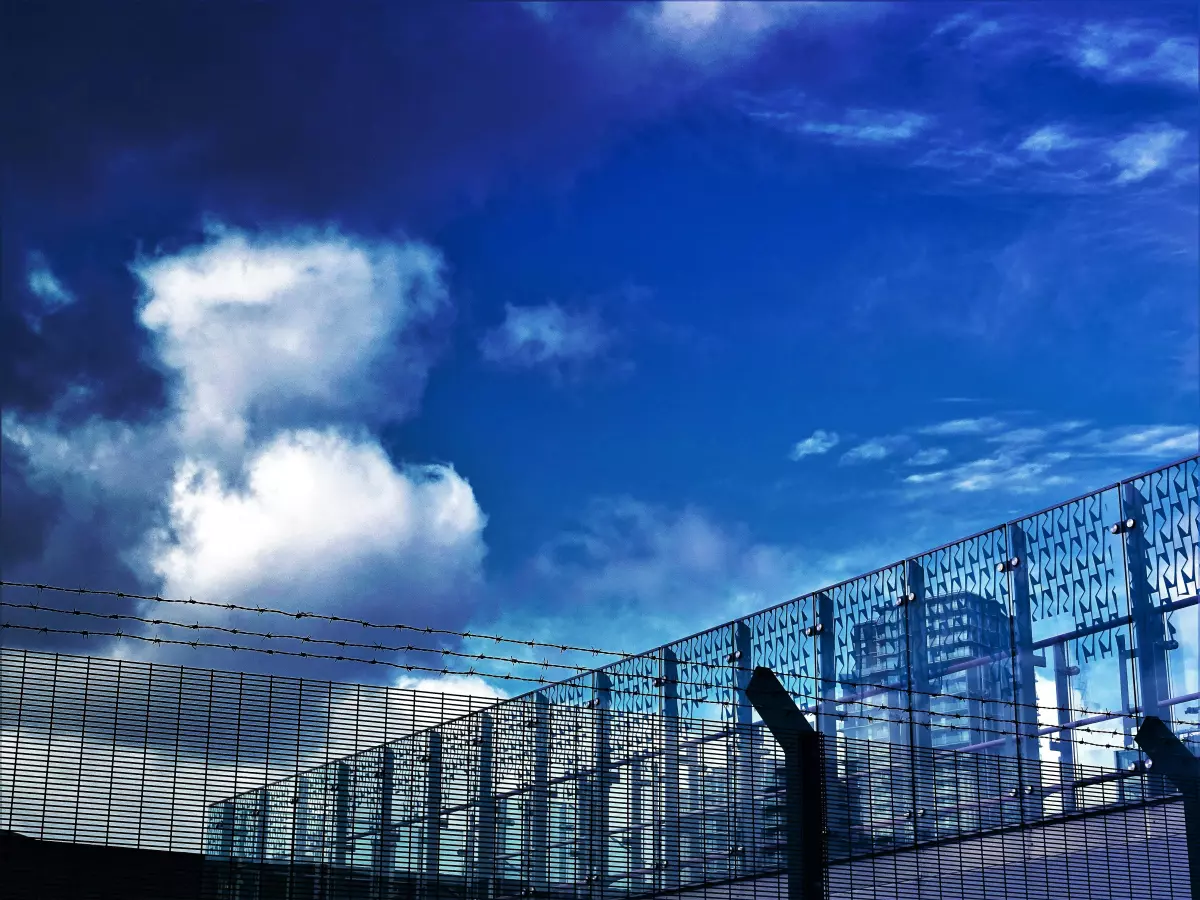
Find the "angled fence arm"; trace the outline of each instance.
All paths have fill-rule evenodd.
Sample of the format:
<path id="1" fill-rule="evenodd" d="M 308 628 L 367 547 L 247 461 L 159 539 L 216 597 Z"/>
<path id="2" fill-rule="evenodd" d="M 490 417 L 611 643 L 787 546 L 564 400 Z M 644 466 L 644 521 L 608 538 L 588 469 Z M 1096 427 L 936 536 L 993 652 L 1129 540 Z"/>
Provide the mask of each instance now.
<path id="1" fill-rule="evenodd" d="M 768 667 L 756 667 L 745 692 L 747 697 L 783 750 L 785 765 L 785 797 L 786 865 L 789 900 L 823 900 L 826 890 L 827 837 L 823 771 L 823 737 L 812 728 L 787 691 Z"/>
<path id="2" fill-rule="evenodd" d="M 1192 898 L 1200 898 L 1200 760 L 1195 757 L 1171 730 L 1161 718 L 1146 715 L 1134 739 L 1150 759 L 1155 778 L 1161 777 L 1171 782 L 1183 795 L 1186 837 Z"/>

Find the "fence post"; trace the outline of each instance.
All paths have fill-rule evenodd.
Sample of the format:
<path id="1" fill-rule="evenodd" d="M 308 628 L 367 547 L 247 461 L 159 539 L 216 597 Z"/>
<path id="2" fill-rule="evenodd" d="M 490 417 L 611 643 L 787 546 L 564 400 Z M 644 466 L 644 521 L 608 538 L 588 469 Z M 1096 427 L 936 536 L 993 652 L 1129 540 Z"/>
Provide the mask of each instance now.
<path id="1" fill-rule="evenodd" d="M 1171 781 L 1183 795 L 1187 850 L 1192 898 L 1200 898 L 1200 760 L 1193 756 L 1162 719 L 1148 716 L 1143 719 L 1135 740 L 1151 760 L 1156 778 L 1161 776 Z"/>
<path id="2" fill-rule="evenodd" d="M 534 734 L 533 761 L 533 779 L 526 808 L 526 828 L 523 845 L 529 864 L 529 887 L 536 893 L 544 893 L 549 883 L 549 855 L 548 846 L 550 838 L 549 820 L 550 806 L 549 800 L 550 742 L 550 703 L 543 693 L 537 693 L 534 699 L 534 715 L 532 726 Z"/>
<path id="3" fill-rule="evenodd" d="M 825 896 L 828 845 L 824 788 L 823 737 L 813 729 L 779 680 L 768 667 L 756 667 L 745 693 L 784 752 L 785 792 L 786 866 L 789 900 L 822 900 Z"/>
<path id="4" fill-rule="evenodd" d="M 733 669 L 734 688 L 732 726 L 733 736 L 727 745 L 727 779 L 733 795 L 729 818 L 728 849 L 730 858 L 729 875 L 733 876 L 748 870 L 755 842 L 752 834 L 754 816 L 753 793 L 753 712 L 746 691 L 752 675 L 752 633 L 749 624 L 742 619 L 732 625 L 732 651 L 729 659 Z"/>
<path id="5" fill-rule="evenodd" d="M 589 853 L 589 875 L 592 885 L 590 895 L 596 899 L 604 896 L 608 875 L 609 792 L 612 778 L 609 726 L 609 710 L 611 706 L 611 678 L 606 672 L 593 672 L 593 682 L 594 772 L 589 793 L 590 810 L 587 816 Z"/>
<path id="6" fill-rule="evenodd" d="M 907 649 L 907 660 L 910 742 L 909 764 L 910 768 L 912 808 L 909 812 L 914 843 L 926 839 L 934 833 L 934 820 L 925 813 L 935 805 L 934 789 L 935 761 L 932 749 L 931 718 L 931 683 L 929 675 L 929 648 L 927 628 L 927 603 L 924 568 L 919 560 L 907 560 L 905 581 L 907 599 L 901 611 Z M 897 749 L 893 746 L 890 750 L 893 761 Z"/>
<path id="7" fill-rule="evenodd" d="M 392 824 L 392 804 L 394 792 L 394 749 L 390 746 L 384 746 L 380 755 L 380 767 L 378 771 L 380 812 L 378 825 L 379 833 L 375 848 L 373 893 L 379 897 L 387 897 L 394 864 L 395 829 Z"/>
<path id="8" fill-rule="evenodd" d="M 485 712 L 480 714 L 479 757 L 479 808 L 477 824 L 476 852 L 477 856 L 477 879 L 480 891 L 478 897 L 485 898 L 493 896 L 496 873 L 497 803 L 495 796 L 493 766 L 494 755 L 493 744 L 494 725 L 492 716 Z"/>
<path id="9" fill-rule="evenodd" d="M 1122 502 L 1123 521 L 1117 526 L 1124 534 L 1129 584 L 1129 596 L 1135 644 L 1134 650 L 1137 667 L 1138 707 L 1144 718 L 1164 718 L 1169 723 L 1170 708 L 1160 708 L 1160 701 L 1168 696 L 1164 617 L 1154 609 L 1149 580 L 1149 550 L 1146 539 L 1142 497 L 1135 484 L 1130 482 L 1123 485 Z"/>
<path id="10" fill-rule="evenodd" d="M 424 896 L 429 897 L 436 896 L 436 888 L 440 875 L 440 851 L 443 773 L 442 772 L 442 735 L 438 730 L 434 730 L 429 733 L 427 763 L 426 810 L 425 814 L 426 820 L 424 875 Z"/>
<path id="11" fill-rule="evenodd" d="M 670 890 L 681 885 L 681 830 L 680 826 L 681 798 L 679 733 L 678 666 L 676 652 L 664 647 L 661 657 L 661 672 L 659 680 L 663 735 L 663 789 L 662 822 L 657 863 L 662 877 L 657 879 L 660 890 Z"/>
<path id="12" fill-rule="evenodd" d="M 1040 748 L 1037 734 L 1039 722 L 1033 637 L 1032 605 L 1026 532 L 1020 525 L 1008 526 L 1008 538 L 1011 560 L 1005 567 L 1011 578 L 1011 632 L 1015 689 L 1014 693 L 1016 733 L 1016 749 L 1023 820 L 1039 820 L 1043 814 Z M 1032 794 L 1026 794 L 1027 785 L 1035 788 Z"/>

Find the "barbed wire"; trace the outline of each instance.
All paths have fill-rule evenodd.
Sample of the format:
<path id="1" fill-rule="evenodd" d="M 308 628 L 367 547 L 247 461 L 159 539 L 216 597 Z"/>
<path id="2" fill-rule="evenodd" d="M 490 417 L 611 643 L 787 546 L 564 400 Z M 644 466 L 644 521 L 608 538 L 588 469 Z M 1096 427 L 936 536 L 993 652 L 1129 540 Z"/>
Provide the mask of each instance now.
<path id="1" fill-rule="evenodd" d="M 263 606 L 255 607 L 230 602 L 224 603 L 192 599 L 182 599 L 120 591 L 86 588 L 74 588 L 48 584 L 0 580 L 0 587 L 15 587 L 82 595 L 105 596 L 169 604 L 196 606 L 231 611 L 276 615 L 299 620 L 304 619 L 354 625 L 371 629 L 391 629 L 425 634 L 491 641 L 535 648 L 539 647 L 566 652 L 574 652 L 621 657 L 636 656 L 640 654 L 531 639 L 521 639 L 491 634 L 397 623 L 378 623 L 352 617 L 337 616 L 307 611 L 293 611 Z"/>
<path id="2" fill-rule="evenodd" d="M 443 648 L 403 645 L 368 644 L 359 642 L 286 633 L 262 632 L 212 624 L 178 622 L 164 619 L 152 619 L 132 614 L 106 613 L 75 609 L 67 609 L 39 604 L 0 601 L 0 608 L 23 609 L 72 616 L 83 616 L 97 619 L 130 621 L 158 627 L 170 627 L 195 631 L 207 631 L 268 640 L 289 640 L 303 643 L 386 652 L 417 652 L 475 660 L 500 662 L 546 669 L 551 668 L 581 673 L 590 671 L 589 667 L 564 663 L 555 663 L 548 660 L 530 660 L 517 657 L 504 657 L 480 653 L 470 653 Z"/>
<path id="3" fill-rule="evenodd" d="M 438 668 L 371 658 L 288 650 L 204 641 L 176 639 L 134 634 L 121 631 L 110 632 L 85 629 L 57 629 L 51 627 L 0 622 L 0 631 L 13 629 L 35 633 L 132 640 L 155 645 L 182 646 L 198 649 L 218 649 L 233 652 L 241 651 L 276 656 L 378 665 L 408 672 L 420 672 L 446 676 L 471 676 L 532 684 L 542 684 L 541 680 L 516 674 L 479 671 L 473 667 L 463 670 L 448 667 Z M 1012 718 L 947 711 L 933 712 L 886 704 L 870 704 L 867 709 L 904 713 L 911 719 L 914 714 L 937 717 L 996 723 L 1010 729 L 1014 724 Z M 875 716 L 862 712 L 843 711 L 830 714 L 839 719 L 849 718 L 898 725 L 893 716 Z M 1070 739 L 1073 743 L 1090 745 L 1105 749 L 1128 749 L 1125 745 L 1092 742 L 1072 734 Z M 978 728 L 931 721 L 927 727 L 979 733 Z M 807 701 L 817 702 L 830 699 L 803 692 L 789 691 L 795 696 Z M 645 696 L 660 699 L 659 692 L 623 691 L 624 695 Z M 1023 737 L 1008 731 L 996 731 L 996 740 L 1012 737 Z M 731 705 L 718 701 L 702 701 L 725 707 Z M 990 702 L 1008 705 L 1005 701 L 985 700 Z"/>
<path id="4" fill-rule="evenodd" d="M 111 619 L 123 619 L 160 627 L 165 626 L 191 630 L 206 630 L 263 639 L 277 639 L 382 652 L 427 652 L 464 659 L 474 659 L 574 672 L 576 677 L 594 670 L 585 666 L 449 650 L 445 648 L 423 648 L 413 645 L 393 646 L 240 629 L 224 626 L 180 623 L 126 614 L 104 614 L 78 610 L 68 610 L 37 604 L 15 604 L 0 600 L 0 607 L 26 608 L 61 614 L 82 615 Z M 210 601 L 172 599 L 124 592 L 85 588 L 71 588 L 23 582 L 0 581 L 0 586 L 27 588 L 73 594 L 105 596 L 149 600 L 165 603 L 278 615 L 296 619 L 310 618 L 314 620 L 357 625 L 379 629 L 391 628 L 463 638 L 488 639 L 517 645 L 613 655 L 618 652 L 560 644 L 550 644 L 500 636 L 399 624 L 385 625 L 358 619 Z M 841 704 L 864 703 L 880 693 L 900 692 L 925 697 L 990 702 L 1017 709 L 1058 712 L 1058 705 L 1023 702 L 1015 699 L 988 698 L 945 691 L 926 691 L 902 685 L 849 680 L 844 678 L 824 679 L 815 674 L 773 670 L 778 677 L 830 681 L 839 685 L 873 689 L 874 694 L 845 698 L 817 697 L 813 699 Z M 729 662 L 678 659 L 676 665 L 697 667 L 727 672 L 741 668 Z M 717 682 L 695 681 L 675 678 L 673 684 L 720 691 L 731 686 Z M 1117 717 L 1124 714 L 1113 710 L 1072 706 L 1071 711 L 1086 715 Z M 547 686 L 558 684 L 543 678 L 523 678 L 526 683 Z M 623 655 L 625 659 L 655 659 L 644 653 Z M 307 654 L 304 658 L 340 659 L 337 655 Z M 422 671 L 443 672 L 431 667 L 416 667 Z M 620 687 L 621 694 L 641 693 Z M 502 673 L 491 673 L 483 677 L 502 678 Z"/>
<path id="5" fill-rule="evenodd" d="M 271 633 L 202 623 L 184 623 L 120 613 L 101 613 L 87 610 L 67 609 L 41 604 L 0 601 L 0 607 L 31 610 L 61 615 L 80 616 L 109 620 L 124 620 L 157 627 L 170 627 L 194 631 L 205 631 L 270 640 L 284 640 L 381 652 L 425 652 L 465 659 L 483 660 L 536 667 L 571 670 L 579 674 L 591 671 L 587 667 L 482 654 L 473 654 L 445 649 L 412 646 L 390 646 L 282 633 Z M 901 692 L 934 698 L 994 702 L 1015 708 L 1035 708 L 1039 710 L 1058 711 L 1056 706 L 1021 703 L 1017 701 L 941 692 L 910 690 L 902 686 L 855 682 L 840 679 L 835 682 L 841 686 L 870 687 L 879 689 L 876 694 L 861 697 L 825 698 L 839 704 L 864 703 L 880 693 Z M 715 682 L 674 679 L 673 684 L 715 690 L 723 689 L 731 686 Z M 778 677 L 816 680 L 815 676 L 773 670 Z M 1099 715 L 1113 714 L 1111 710 L 1102 711 L 1076 708 L 1078 712 Z M 723 673 L 731 671 L 729 665 L 709 664 L 705 666 L 718 666 Z M 544 677 L 528 681 L 539 685 L 550 684 Z M 630 693 L 627 688 L 617 688 L 617 692 Z"/>

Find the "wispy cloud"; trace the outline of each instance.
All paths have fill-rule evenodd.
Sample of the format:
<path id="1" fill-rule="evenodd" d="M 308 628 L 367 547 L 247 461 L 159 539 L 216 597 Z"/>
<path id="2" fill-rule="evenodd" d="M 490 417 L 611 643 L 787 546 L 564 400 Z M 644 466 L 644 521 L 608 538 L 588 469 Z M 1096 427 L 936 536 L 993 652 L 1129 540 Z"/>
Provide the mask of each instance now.
<path id="1" fill-rule="evenodd" d="M 1161 424 L 1088 429 L 1086 422 L 1067 421 L 1036 427 L 1009 428 L 990 434 L 974 434 L 988 451 L 951 467 L 911 473 L 902 479 L 903 486 L 919 495 L 926 489 L 971 493 L 990 491 L 1024 494 L 1036 493 L 1045 488 L 1071 484 L 1081 487 L 1098 484 L 1127 472 L 1128 467 L 1169 463 L 1200 450 L 1200 430 L 1194 426 Z M 1110 464 L 1119 461 L 1119 468 Z"/>
<path id="2" fill-rule="evenodd" d="M 75 303 L 76 299 L 73 293 L 66 288 L 51 269 L 43 255 L 35 252 L 29 255 L 27 285 L 30 291 L 38 300 L 38 309 L 26 311 L 26 320 L 33 331 L 39 332 L 44 317 Z"/>
<path id="3" fill-rule="evenodd" d="M 836 433 L 818 429 L 809 437 L 796 443 L 789 454 L 791 460 L 798 461 L 807 457 L 817 455 L 822 455 L 828 452 L 838 445 L 840 439 Z"/>
<path id="4" fill-rule="evenodd" d="M 759 96 L 741 96 L 736 103 L 744 114 L 758 123 L 804 142 L 820 141 L 848 148 L 877 148 L 894 154 L 897 163 L 941 172 L 958 183 L 994 190 L 1035 190 L 1069 194 L 1096 193 L 1137 184 L 1153 176 L 1185 181 L 1194 170 L 1195 134 L 1168 122 L 1150 121 L 1116 130 L 1107 125 L 1102 129 L 1070 121 L 1049 121 L 1028 130 L 1025 122 L 994 129 L 964 131 L 949 117 L 944 120 L 931 114 L 902 110 L 852 110 L 834 113 L 796 92 L 789 91 Z"/>
<path id="5" fill-rule="evenodd" d="M 1100 23 L 1089 23 L 1067 35 L 1061 51 L 1083 71 L 1110 82 L 1155 82 L 1174 85 L 1195 90 L 1200 88 L 1197 64 L 1198 50 L 1196 38 L 1189 36 L 1169 35 L 1152 28 L 1135 25 L 1115 25 Z"/>
<path id="6" fill-rule="evenodd" d="M 890 144 L 910 141 L 918 136 L 928 127 L 930 121 L 927 116 L 907 111 L 883 111 L 856 109 L 847 111 L 840 121 L 806 121 L 798 125 L 799 130 L 807 134 L 826 138 L 838 144 Z"/>
<path id="7" fill-rule="evenodd" d="M 583 362 L 601 356 L 612 343 L 612 335 L 595 314 L 587 312 L 572 312 L 553 302 L 536 306 L 516 306 L 506 304 L 504 321 L 485 334 L 479 345 L 484 359 L 496 364 L 525 368 Z"/>
<path id="8" fill-rule="evenodd" d="M 1183 130 L 1168 126 L 1159 126 L 1145 129 L 1117 140 L 1108 147 L 1108 154 L 1119 169 L 1117 183 L 1139 182 L 1156 172 L 1166 169 L 1173 161 L 1187 135 Z"/>
<path id="9" fill-rule="evenodd" d="M 949 457 L 949 452 L 946 448 L 936 447 L 920 449 L 905 462 L 909 465 L 922 467 L 938 465 Z"/>
<path id="10" fill-rule="evenodd" d="M 958 418 L 922 427 L 916 430 L 920 434 L 934 436 L 949 436 L 980 435 L 994 432 L 1004 427 L 1004 423 L 995 417 L 988 417 Z"/>
<path id="11" fill-rule="evenodd" d="M 840 464 L 856 464 L 882 461 L 897 452 L 909 443 L 909 439 L 903 435 L 874 438 L 864 442 L 852 448 L 842 455 L 840 459 Z"/>
<path id="12" fill-rule="evenodd" d="M 991 17 L 974 10 L 949 17 L 934 30 L 933 37 L 951 40 L 962 50 L 976 56 L 985 52 L 998 60 L 1016 62 L 1031 56 L 1049 57 L 1073 66 L 1081 75 L 1109 83 L 1147 83 L 1195 91 L 1198 87 L 1197 42 L 1193 35 L 1167 32 L 1160 24 L 1134 20 L 1119 22 L 1078 22 L 1048 21 L 1042 16 L 1008 12 Z"/>

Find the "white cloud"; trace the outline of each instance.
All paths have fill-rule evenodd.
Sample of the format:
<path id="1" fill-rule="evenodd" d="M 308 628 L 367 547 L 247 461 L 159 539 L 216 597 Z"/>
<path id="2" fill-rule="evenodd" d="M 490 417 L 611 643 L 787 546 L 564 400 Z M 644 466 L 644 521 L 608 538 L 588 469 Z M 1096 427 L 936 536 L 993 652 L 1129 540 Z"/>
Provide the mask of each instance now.
<path id="1" fill-rule="evenodd" d="M 840 462 L 844 464 L 854 464 L 881 461 L 896 452 L 908 442 L 904 436 L 891 436 L 872 439 L 854 447 L 842 455 Z"/>
<path id="2" fill-rule="evenodd" d="M 837 143 L 852 144 L 889 144 L 909 141 L 925 131 L 930 122 L 929 117 L 906 111 L 878 111 L 857 109 L 847 111 L 842 121 L 810 121 L 802 124 L 799 129 L 808 134 L 824 137 Z"/>
<path id="3" fill-rule="evenodd" d="M 609 347 L 612 337 L 594 314 L 570 312 L 553 302 L 538 306 L 515 306 L 506 304 L 504 321 L 485 335 L 479 345 L 484 359 L 494 363 L 528 368 L 545 365 L 551 366 L 594 359 Z"/>
<path id="4" fill-rule="evenodd" d="M 1168 462 L 1200 451 L 1200 429 L 1194 426 L 1166 425 L 1162 424 L 1101 429 L 1093 429 L 1077 437 L 1067 444 L 1080 452 L 1102 456 L 1123 456 Z"/>
<path id="5" fill-rule="evenodd" d="M 949 451 L 944 448 L 933 447 L 920 449 L 907 460 L 907 464 L 915 466 L 929 466 L 936 465 L 946 460 L 949 455 Z"/>
<path id="6" fill-rule="evenodd" d="M 839 436 L 834 432 L 829 432 L 818 428 L 807 438 L 795 444 L 790 453 L 790 460 L 798 461 L 806 457 L 816 455 L 822 455 L 828 452 L 839 444 Z"/>
<path id="7" fill-rule="evenodd" d="M 470 697 L 494 700 L 504 699 L 510 695 L 479 676 L 467 675 L 452 675 L 433 677 L 416 677 L 405 675 L 396 680 L 395 686 L 402 689 L 414 691 L 429 695 L 443 695 L 455 697 Z M 447 710 L 446 719 L 455 718 L 463 713 L 452 703 Z M 520 688 L 518 692 L 523 692 L 525 688 Z"/>
<path id="8" fill-rule="evenodd" d="M 66 415 L 4 419 L 5 436 L 24 452 L 30 483 L 62 494 L 67 509 L 109 557 L 119 557 L 163 594 L 244 603 L 269 597 L 278 607 L 462 626 L 472 611 L 484 555 L 484 517 L 467 482 L 450 466 L 397 465 L 365 426 L 415 410 L 433 354 L 425 342 L 429 326 L 448 305 L 438 253 L 421 244 L 368 243 L 332 232 L 297 232 L 256 237 L 216 228 L 201 245 L 133 265 L 145 289 L 141 314 L 173 389 L 170 406 L 158 420 L 133 425 L 94 419 L 75 426 Z M 237 624 L 241 618 L 209 609 L 206 620 Z M 77 532 L 66 530 L 52 540 L 69 544 Z"/>
<path id="9" fill-rule="evenodd" d="M 43 318 L 75 303 L 75 295 L 66 288 L 51 269 L 43 256 L 39 253 L 31 253 L 28 262 L 27 284 L 30 291 L 39 300 L 39 309 L 27 311 L 25 315 L 26 320 L 32 330 L 40 332 Z"/>
<path id="10" fill-rule="evenodd" d="M 993 417 L 975 417 L 954 419 L 917 429 L 920 434 L 935 436 L 955 436 L 978 435 L 996 431 L 1004 427 L 1004 423 Z"/>
<path id="11" fill-rule="evenodd" d="M 209 440 L 226 445 L 239 445 L 253 426 L 275 428 L 341 418 L 357 421 L 404 416 L 413 410 L 431 360 L 427 351 L 412 336 L 445 309 L 449 300 L 441 278 L 442 260 L 437 252 L 421 244 L 364 243 L 335 233 L 294 233 L 255 238 L 242 232 L 214 229 L 207 242 L 174 255 L 140 260 L 132 267 L 146 291 L 139 319 L 156 337 L 160 362 L 181 376 L 177 403 L 186 442 Z"/>
<path id="12" fill-rule="evenodd" d="M 1196 91 L 1200 86 L 1197 65 L 1198 49 L 1195 37 L 1174 35 L 1132 25 L 1089 23 L 1077 31 L 1062 45 L 1067 56 L 1084 71 L 1111 82 L 1157 82 L 1176 85 Z"/>
<path id="13" fill-rule="evenodd" d="M 1045 154 L 1078 147 L 1082 141 L 1067 134 L 1063 126 L 1046 126 L 1036 130 L 1027 136 L 1019 146 L 1019 149 L 1029 152 Z"/>
<path id="14" fill-rule="evenodd" d="M 1174 159 L 1176 151 L 1186 137 L 1186 132 L 1174 127 L 1162 126 L 1143 130 L 1126 136 L 1114 142 L 1107 151 L 1120 171 L 1116 179 L 1117 183 L 1129 183 L 1142 181 L 1152 174 L 1167 168 Z"/>
<path id="15" fill-rule="evenodd" d="M 1046 19 L 1019 13 L 986 18 L 976 11 L 952 15 L 934 30 L 934 34 L 956 37 L 961 48 L 975 57 L 986 50 L 1003 59 L 1014 60 L 1031 55 L 1049 56 L 1065 61 L 1086 76 L 1111 83 L 1126 82 L 1151 83 L 1194 90 L 1198 89 L 1197 39 L 1191 34 L 1171 34 L 1145 21 L 1055 23 L 1048 26 Z"/>
<path id="16" fill-rule="evenodd" d="M 860 18 L 880 15 L 887 8 L 879 4 L 812 2 L 797 0 L 790 2 L 763 2 L 759 0 L 660 0 L 656 3 L 633 5 L 629 14 L 641 31 L 666 52 L 701 66 L 729 65 L 745 59 L 756 50 L 775 32 L 794 27 L 802 20 L 809 27 L 822 23 L 834 23 L 851 17 Z"/>
<path id="17" fill-rule="evenodd" d="M 916 493 L 928 488 L 967 493 L 990 491 L 1017 494 L 1035 494 L 1047 489 L 1071 484 L 1087 489 L 1129 474 L 1128 467 L 1170 463 L 1200 450 L 1200 430 L 1193 426 L 1161 425 L 1085 429 L 1087 422 L 1069 420 L 1038 427 L 1007 428 L 971 434 L 993 447 L 989 453 L 945 469 L 917 472 L 905 476 L 902 483 Z"/>
<path id="18" fill-rule="evenodd" d="M 289 596 L 289 607 L 299 606 L 299 594 L 326 607 L 350 601 L 337 595 L 352 583 L 360 590 L 379 591 L 380 597 L 355 597 L 357 605 L 429 606 L 434 597 L 450 598 L 479 569 L 483 554 L 481 536 L 484 520 L 469 485 L 449 467 L 435 466 L 397 470 L 375 441 L 352 441 L 335 432 L 286 432 L 245 460 L 242 487 L 229 487 L 213 465 L 188 458 L 178 467 L 168 509 L 170 529 L 153 543 L 150 558 L 168 596 L 235 597 L 269 594 Z"/>
<path id="19" fill-rule="evenodd" d="M 913 474 L 905 477 L 904 483 L 915 486 L 935 484 L 953 491 L 972 493 L 994 490 L 1002 490 L 1014 493 L 1034 493 L 1046 487 L 1069 483 L 1064 476 L 1048 474 L 1052 465 L 1068 458 L 1069 454 L 1050 455 L 1039 460 L 1026 460 L 1017 454 L 1001 453 L 994 456 L 977 459 L 947 470 Z"/>

